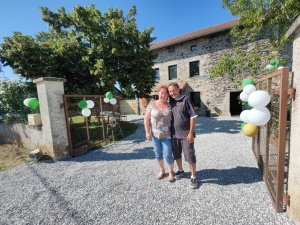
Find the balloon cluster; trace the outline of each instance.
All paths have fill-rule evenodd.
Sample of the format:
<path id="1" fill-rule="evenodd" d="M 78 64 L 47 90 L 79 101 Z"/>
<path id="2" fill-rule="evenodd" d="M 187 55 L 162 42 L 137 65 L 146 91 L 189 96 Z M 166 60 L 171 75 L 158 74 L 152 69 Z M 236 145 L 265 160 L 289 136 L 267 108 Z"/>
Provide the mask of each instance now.
<path id="1" fill-rule="evenodd" d="M 283 65 L 283 60 L 279 59 L 276 60 L 272 59 L 271 61 L 270 59 L 270 64 L 266 66 L 266 69 L 270 71 L 273 71 L 277 69 L 281 69 L 284 68 Z"/>
<path id="2" fill-rule="evenodd" d="M 240 99 L 245 102 L 248 102 L 248 105 L 253 108 L 250 110 L 244 110 L 240 115 L 240 119 L 244 122 L 241 126 L 241 130 L 246 136 L 253 137 L 258 134 L 258 127 L 266 124 L 270 119 L 271 115 L 269 111 L 266 107 L 270 103 L 271 98 L 268 92 L 261 90 L 256 90 L 253 80 L 249 79 L 245 79 L 242 84 L 243 90 L 240 95 Z"/>
<path id="3" fill-rule="evenodd" d="M 89 109 L 94 107 L 94 102 L 91 100 L 86 100 L 88 101 L 82 100 L 78 103 L 78 105 L 82 110 L 82 115 L 86 117 L 87 117 L 91 115 L 91 110 Z"/>
<path id="4" fill-rule="evenodd" d="M 36 108 L 39 106 L 39 102 L 38 99 L 34 98 L 28 98 L 23 101 L 23 102 L 25 106 L 32 108 Z"/>
<path id="5" fill-rule="evenodd" d="M 113 99 L 113 94 L 111 92 L 107 92 L 106 94 L 106 98 L 104 98 L 104 102 L 106 103 L 110 102 L 113 106 L 114 105 L 118 102 L 117 101 L 114 97 Z"/>

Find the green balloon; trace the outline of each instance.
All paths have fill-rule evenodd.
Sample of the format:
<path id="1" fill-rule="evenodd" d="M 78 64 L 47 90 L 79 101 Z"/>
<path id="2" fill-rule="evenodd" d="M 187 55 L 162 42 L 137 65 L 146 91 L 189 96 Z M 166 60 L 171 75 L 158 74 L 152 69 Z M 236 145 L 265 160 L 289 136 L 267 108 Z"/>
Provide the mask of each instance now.
<path id="1" fill-rule="evenodd" d="M 249 84 L 250 84 L 254 85 L 254 81 L 251 79 L 245 79 L 244 81 L 243 79 L 242 86 L 243 87 L 244 87 Z"/>
<path id="2" fill-rule="evenodd" d="M 271 71 L 275 70 L 275 66 L 273 65 L 272 65 L 268 67 L 268 70 Z"/>
<path id="3" fill-rule="evenodd" d="M 245 123 L 245 122 L 241 124 L 241 130 L 243 130 L 243 128 L 247 123 Z"/>
<path id="4" fill-rule="evenodd" d="M 32 108 L 37 108 L 39 106 L 39 102 L 38 99 L 34 98 L 31 98 L 28 102 L 28 106 Z"/>
<path id="5" fill-rule="evenodd" d="M 276 65 L 276 60 L 272 59 L 271 61 L 270 59 L 270 64 L 274 66 Z"/>
<path id="6" fill-rule="evenodd" d="M 87 104 L 88 105 L 86 101 L 82 100 L 78 103 L 78 106 L 82 109 L 87 108 Z"/>
<path id="7" fill-rule="evenodd" d="M 276 65 L 279 67 L 283 65 L 283 63 L 281 59 L 277 60 L 276 61 Z"/>
<path id="8" fill-rule="evenodd" d="M 107 92 L 106 95 L 107 98 L 110 99 L 114 96 L 113 95 L 111 92 Z"/>

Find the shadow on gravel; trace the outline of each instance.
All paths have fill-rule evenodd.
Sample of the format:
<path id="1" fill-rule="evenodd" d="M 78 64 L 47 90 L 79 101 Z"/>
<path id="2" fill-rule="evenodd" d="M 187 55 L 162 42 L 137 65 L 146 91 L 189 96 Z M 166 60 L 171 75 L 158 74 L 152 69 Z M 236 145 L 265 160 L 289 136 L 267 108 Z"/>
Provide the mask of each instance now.
<path id="1" fill-rule="evenodd" d="M 225 169 L 207 169 L 201 170 L 196 172 L 197 180 L 199 180 L 201 185 L 205 183 L 210 183 L 215 184 L 222 185 L 243 184 L 241 183 L 247 184 L 251 183 L 260 182 L 262 181 L 262 177 L 260 172 L 258 168 L 250 167 L 235 167 L 237 168 Z M 190 172 L 186 172 L 185 174 L 185 178 L 190 179 L 191 174 Z"/>
<path id="2" fill-rule="evenodd" d="M 250 167 L 235 167 L 237 168 L 225 169 L 207 169 L 199 171 L 197 171 L 197 178 L 201 180 L 201 183 L 211 183 L 221 185 L 241 184 L 242 183 L 247 184 L 256 182 L 260 182 L 262 181 L 262 177 L 260 172 L 258 168 Z"/>
<path id="3" fill-rule="evenodd" d="M 240 119 L 238 118 L 235 120 L 218 120 L 217 118 L 213 117 L 198 117 L 196 122 L 195 131 L 196 135 L 199 134 L 219 133 L 226 133 L 233 134 L 240 133 L 241 131 L 241 125 L 243 122 L 238 120 Z"/>
<path id="4" fill-rule="evenodd" d="M 91 161 L 108 161 L 125 160 L 129 160 L 150 159 L 155 159 L 155 156 L 153 151 L 153 147 L 145 147 L 145 148 L 133 150 L 133 152 L 126 152 L 122 153 L 118 152 L 117 153 L 111 152 L 112 153 L 100 151 L 102 150 L 101 149 L 90 152 L 89 153 L 78 157 L 66 159 L 58 160 L 61 161 L 84 162 Z"/>
<path id="5" fill-rule="evenodd" d="M 28 167 L 32 173 L 32 174 L 38 178 L 40 182 L 50 195 L 49 200 L 50 198 L 49 203 L 48 202 L 49 207 L 60 208 L 61 213 L 65 216 L 63 217 L 69 217 L 74 223 L 72 224 L 86 224 L 86 221 L 84 220 L 85 214 L 73 207 L 71 202 L 67 199 L 65 197 L 60 191 L 58 188 L 54 187 L 49 179 L 41 174 L 38 170 L 31 166 L 29 167 Z M 34 195 L 35 199 L 32 201 L 40 200 L 40 198 L 36 199 L 42 194 L 39 192 Z M 39 220 L 40 224 L 45 224 L 49 222 L 50 221 L 45 222 L 47 221 Z"/>

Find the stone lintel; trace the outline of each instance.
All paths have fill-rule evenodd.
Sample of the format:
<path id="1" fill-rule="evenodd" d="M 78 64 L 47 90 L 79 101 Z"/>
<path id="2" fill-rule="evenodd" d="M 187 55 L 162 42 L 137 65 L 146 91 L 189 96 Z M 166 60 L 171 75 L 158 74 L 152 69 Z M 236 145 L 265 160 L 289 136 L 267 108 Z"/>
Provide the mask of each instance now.
<path id="1" fill-rule="evenodd" d="M 300 15 L 294 22 L 291 26 L 286 33 L 286 38 L 289 39 L 287 38 L 291 38 L 295 35 L 300 32 Z"/>
<path id="2" fill-rule="evenodd" d="M 38 83 L 44 81 L 60 82 L 66 82 L 66 79 L 62 78 L 50 77 L 42 77 L 38 78 L 34 80 L 33 79 L 33 83 Z"/>

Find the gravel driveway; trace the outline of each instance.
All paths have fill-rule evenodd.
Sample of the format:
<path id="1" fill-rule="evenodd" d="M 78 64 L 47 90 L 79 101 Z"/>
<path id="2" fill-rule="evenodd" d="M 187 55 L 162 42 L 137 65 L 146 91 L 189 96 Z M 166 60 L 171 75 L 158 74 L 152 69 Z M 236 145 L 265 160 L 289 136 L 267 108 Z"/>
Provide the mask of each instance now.
<path id="1" fill-rule="evenodd" d="M 184 162 L 185 178 L 170 184 L 167 179 L 157 180 L 158 167 L 155 160 L 152 143 L 145 140 L 142 116 L 129 115 L 128 119 L 140 124 L 136 133 L 117 143 L 76 158 L 53 162 L 31 163 L 0 173 L 0 225 L 23 224 L 120 224 L 260 224 L 293 224 L 284 213 L 276 215 L 251 150 L 251 140 L 240 132 L 241 122 L 238 117 L 197 117 L 195 146 L 197 159 L 197 178 L 200 184 L 198 189 L 189 188 L 190 175 L 187 163 Z"/>

